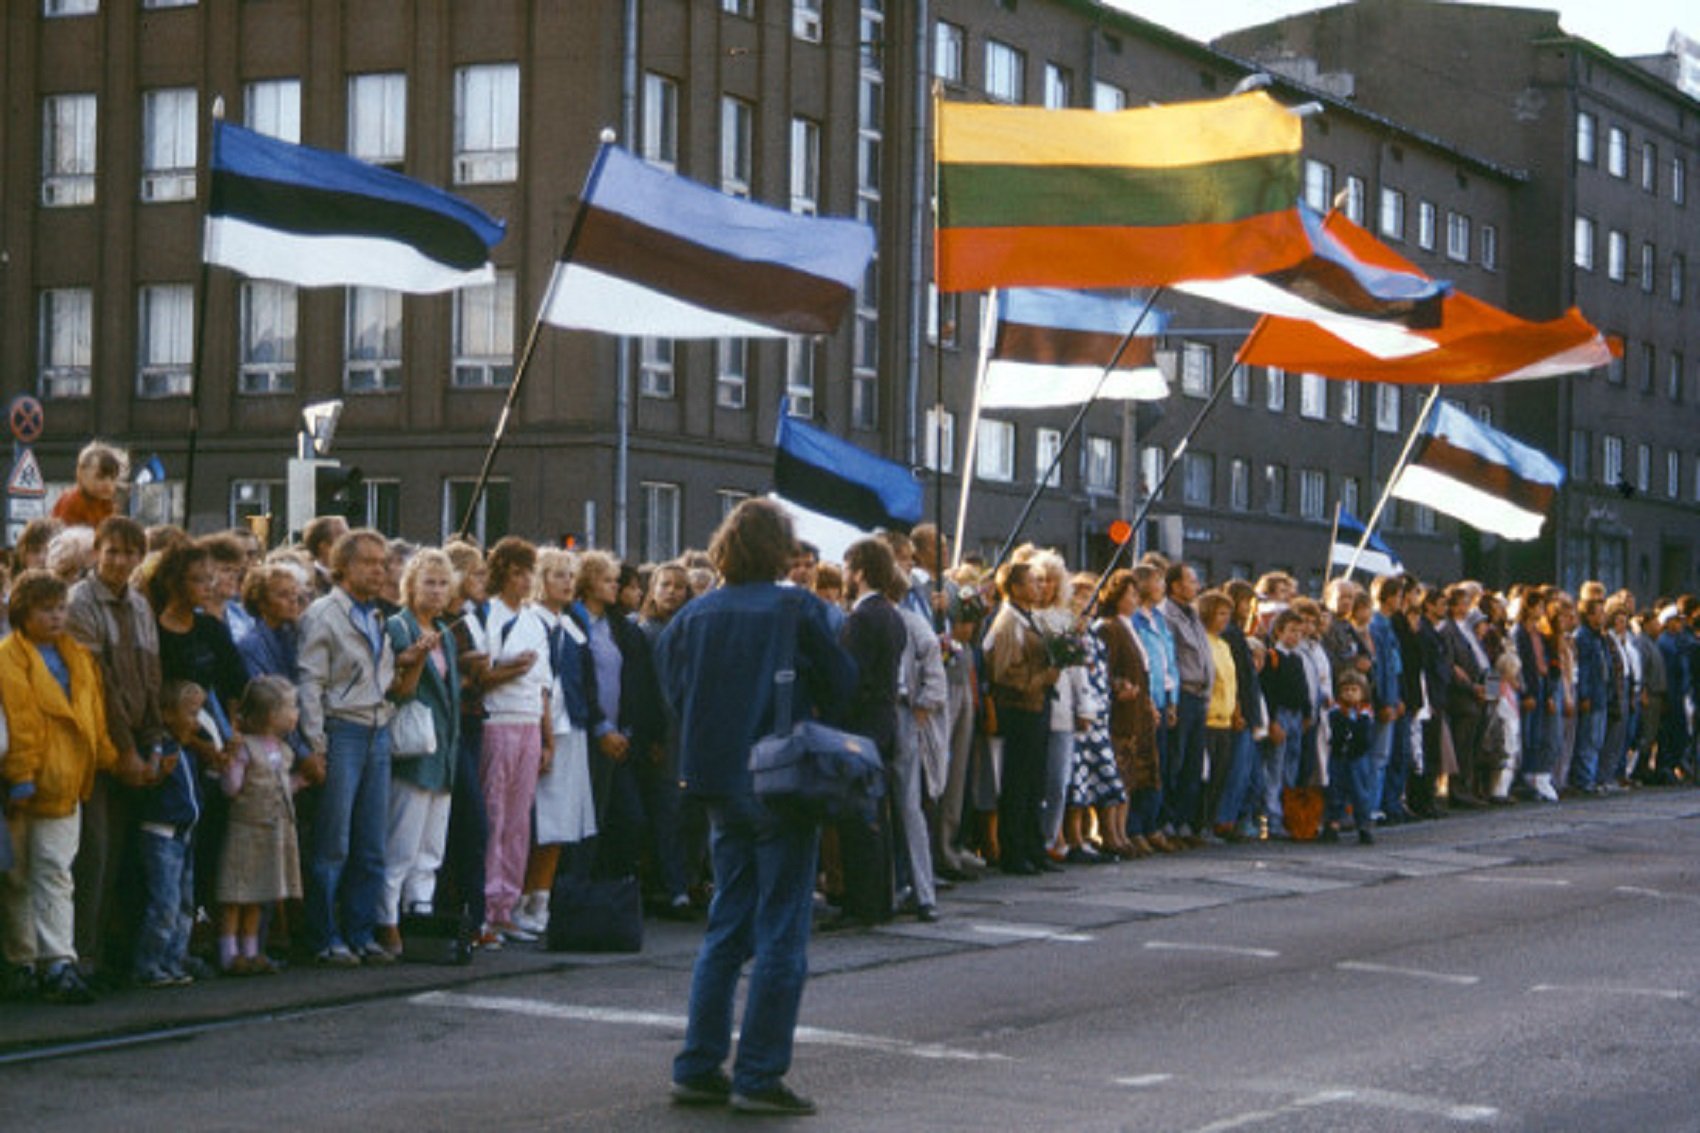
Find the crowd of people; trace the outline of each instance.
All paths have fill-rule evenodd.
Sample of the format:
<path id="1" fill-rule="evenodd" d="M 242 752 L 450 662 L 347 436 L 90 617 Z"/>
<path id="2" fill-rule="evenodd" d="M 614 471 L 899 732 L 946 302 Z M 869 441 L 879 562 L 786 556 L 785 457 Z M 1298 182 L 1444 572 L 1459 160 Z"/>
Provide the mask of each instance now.
<path id="1" fill-rule="evenodd" d="M 722 1100 L 732 1085 L 720 1075 L 739 968 L 753 954 L 775 1018 L 745 1022 L 746 1098 L 781 1090 L 804 972 L 794 962 L 811 925 L 939 917 L 939 891 L 994 870 L 1020 876 L 1253 839 L 1374 840 L 1375 828 L 1474 808 L 1693 781 L 1698 601 L 1538 586 L 1426 585 L 1406 576 L 1331 582 L 1318 602 L 1281 573 L 1204 589 L 1192 566 L 1153 554 L 1106 577 L 1071 572 L 1056 551 L 1023 545 L 1003 564 L 959 563 L 932 526 L 858 540 L 834 563 L 794 539 L 777 506 L 754 500 L 735 510 L 707 552 L 638 567 L 599 550 L 542 549 L 518 537 L 424 549 L 322 516 L 289 545 L 268 551 L 244 528 L 198 537 L 117 515 L 119 456 L 91 444 L 56 520 L 33 524 L 15 551 L 0 658 L 6 839 L 0 839 L 4 995 L 81 1003 L 106 986 L 177 987 L 216 975 L 267 975 L 288 961 L 342 968 L 393 963 L 413 917 L 456 918 L 468 950 L 535 942 L 547 929 L 556 878 L 641 877 L 653 915 L 709 920 L 674 1090 L 683 1100 Z M 818 715 L 877 744 L 890 787 L 873 821 L 777 827 L 749 794 L 748 746 L 771 726 L 775 641 L 795 635 L 796 715 Z"/>

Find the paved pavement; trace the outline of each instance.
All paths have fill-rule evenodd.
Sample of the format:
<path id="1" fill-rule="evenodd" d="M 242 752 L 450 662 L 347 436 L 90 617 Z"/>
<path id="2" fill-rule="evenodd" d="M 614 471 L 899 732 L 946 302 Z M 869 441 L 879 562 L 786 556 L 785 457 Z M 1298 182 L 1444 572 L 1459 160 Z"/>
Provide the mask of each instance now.
<path id="1" fill-rule="evenodd" d="M 794 1083 L 823 1102 L 822 1128 L 1023 1128 L 1066 1121 L 1081 1128 L 1226 1129 L 1700 1129 L 1689 1083 L 1700 1046 L 1700 952 L 1692 947 L 1700 916 L 1700 791 L 1664 790 L 1550 807 L 1529 805 L 1386 831 L 1375 847 L 1253 843 L 1019 881 L 997 878 L 958 887 L 943 900 L 944 920 L 816 937 Z M 285 1112 L 322 1128 L 671 1128 L 721 1120 L 669 1109 L 662 1094 L 699 929 L 652 922 L 640 957 L 569 958 L 511 949 L 462 970 L 408 966 L 350 972 L 302 971 L 173 991 L 122 993 L 88 1008 L 0 1007 L 0 1106 L 34 1128 L 216 1128 L 245 1123 L 244 1112 Z M 218 1092 L 185 1091 L 171 1085 L 177 1068 Z"/>

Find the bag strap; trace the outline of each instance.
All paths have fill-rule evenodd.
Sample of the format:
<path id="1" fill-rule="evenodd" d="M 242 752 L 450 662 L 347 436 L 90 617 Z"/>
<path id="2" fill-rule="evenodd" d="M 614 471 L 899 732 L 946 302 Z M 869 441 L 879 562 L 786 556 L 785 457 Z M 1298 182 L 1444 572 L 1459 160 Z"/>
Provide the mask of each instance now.
<path id="1" fill-rule="evenodd" d="M 798 627 L 799 603 L 789 594 L 782 591 L 778 651 L 774 676 L 775 690 L 773 734 L 783 736 L 792 731 L 793 697 L 796 676 L 795 656 Z"/>

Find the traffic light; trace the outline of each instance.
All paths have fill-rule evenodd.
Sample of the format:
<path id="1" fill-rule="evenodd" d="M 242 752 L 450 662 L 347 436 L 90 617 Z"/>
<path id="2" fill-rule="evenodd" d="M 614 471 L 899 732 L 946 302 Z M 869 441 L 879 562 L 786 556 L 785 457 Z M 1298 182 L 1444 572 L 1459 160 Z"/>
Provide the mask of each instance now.
<path id="1" fill-rule="evenodd" d="M 366 505 L 362 472 L 358 467 L 344 466 L 335 461 L 318 461 L 314 470 L 314 486 L 315 510 L 317 515 L 340 515 L 357 527 L 365 522 Z"/>

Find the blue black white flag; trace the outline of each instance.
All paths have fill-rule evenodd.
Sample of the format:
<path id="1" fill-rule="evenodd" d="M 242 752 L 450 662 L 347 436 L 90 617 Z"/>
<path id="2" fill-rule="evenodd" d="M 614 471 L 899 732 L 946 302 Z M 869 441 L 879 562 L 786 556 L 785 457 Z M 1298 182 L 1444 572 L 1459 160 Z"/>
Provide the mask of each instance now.
<path id="1" fill-rule="evenodd" d="M 1356 550 L 1362 540 L 1365 528 L 1363 522 L 1343 509 L 1339 513 L 1330 560 L 1333 565 L 1340 567 L 1351 566 L 1356 558 L 1355 569 L 1376 577 L 1404 573 L 1404 565 L 1392 548 L 1377 534 L 1373 534 L 1360 555 Z"/>
<path id="2" fill-rule="evenodd" d="M 1412 459 L 1391 488 L 1394 496 L 1427 506 L 1509 540 L 1528 541 L 1537 538 L 1566 474 L 1562 466 L 1545 454 L 1480 421 L 1456 405 L 1443 401 L 1437 404 Z"/>
<path id="3" fill-rule="evenodd" d="M 922 486 L 908 468 L 869 452 L 823 430 L 791 417 L 786 406 L 782 404 L 777 440 L 774 480 L 775 493 L 786 501 L 808 508 L 866 531 L 881 528 L 906 532 L 923 517 Z"/>

